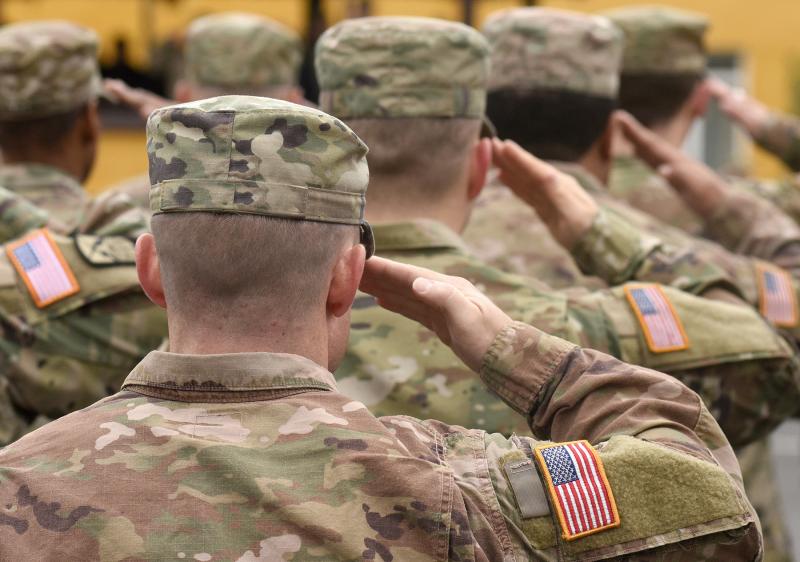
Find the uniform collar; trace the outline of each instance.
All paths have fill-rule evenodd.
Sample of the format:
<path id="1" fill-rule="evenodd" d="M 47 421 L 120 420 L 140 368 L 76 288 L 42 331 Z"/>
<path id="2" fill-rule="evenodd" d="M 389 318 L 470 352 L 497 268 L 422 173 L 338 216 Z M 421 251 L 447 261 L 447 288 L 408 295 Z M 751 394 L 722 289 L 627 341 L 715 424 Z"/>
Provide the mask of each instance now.
<path id="1" fill-rule="evenodd" d="M 437 221 L 422 219 L 405 222 L 377 224 L 373 226 L 377 252 L 387 252 L 407 250 L 447 249 L 461 251 L 466 251 L 466 247 L 460 236 L 445 225 Z"/>
<path id="2" fill-rule="evenodd" d="M 605 193 L 607 190 L 599 180 L 581 165 L 569 162 L 551 161 L 550 163 L 560 171 L 569 175 L 576 179 L 581 186 L 590 194 Z"/>
<path id="3" fill-rule="evenodd" d="M 182 401 L 227 402 L 261 400 L 310 391 L 336 391 L 335 377 L 321 366 L 306 358 L 297 355 L 265 352 L 206 355 L 178 354 L 153 350 L 129 373 L 122 388 L 150 396 Z"/>

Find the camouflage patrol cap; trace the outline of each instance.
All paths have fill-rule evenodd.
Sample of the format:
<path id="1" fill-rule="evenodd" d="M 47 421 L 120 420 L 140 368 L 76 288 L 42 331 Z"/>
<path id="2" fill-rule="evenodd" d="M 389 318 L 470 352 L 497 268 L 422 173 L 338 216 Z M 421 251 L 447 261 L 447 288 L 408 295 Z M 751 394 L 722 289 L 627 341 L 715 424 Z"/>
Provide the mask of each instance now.
<path id="1" fill-rule="evenodd" d="M 343 118 L 455 117 L 482 118 L 484 114 L 489 66 L 489 46 L 481 34 L 464 24 L 429 18 L 395 17 L 370 17 L 343 21 L 327 30 L 316 44 L 316 71 L 320 89 L 320 105 L 322 109 Z"/>
<path id="2" fill-rule="evenodd" d="M 297 84 L 302 56 L 302 42 L 296 33 L 278 22 L 253 14 L 234 12 L 209 15 L 195 20 L 188 29 L 186 40 L 186 70 L 188 78 L 203 86 L 234 87 L 271 87 Z"/>
<path id="3" fill-rule="evenodd" d="M 7 25 L 0 28 L 0 119 L 15 120 L 43 117 L 67 112 L 94 98 L 102 91 L 97 58 L 98 38 L 92 30 L 64 21 L 34 21 Z"/>
<path id="4" fill-rule="evenodd" d="M 504 89 L 517 90 L 535 89 L 566 90 L 588 95 L 616 98 L 619 86 L 619 73 L 623 44 L 623 34 L 606 18 L 561 10 L 545 8 L 514 8 L 495 13 L 486 21 L 483 30 L 492 47 L 492 71 L 489 89 L 493 91 Z"/>
<path id="5" fill-rule="evenodd" d="M 339 120 L 315 109 L 275 99 L 246 96 L 223 96 L 162 108 L 151 113 L 147 125 L 147 144 L 151 190 L 150 195 L 151 209 L 156 213 L 199 211 L 255 214 L 315 221 L 361 225 L 368 181 L 367 148 L 361 139 Z"/>
<path id="6" fill-rule="evenodd" d="M 622 73 L 667 74 L 700 74 L 706 69 L 706 57 L 704 43 L 704 37 L 709 25 L 708 19 L 703 15 L 662 6 L 638 6 L 603 12 L 624 31 L 626 39 L 623 61 Z"/>

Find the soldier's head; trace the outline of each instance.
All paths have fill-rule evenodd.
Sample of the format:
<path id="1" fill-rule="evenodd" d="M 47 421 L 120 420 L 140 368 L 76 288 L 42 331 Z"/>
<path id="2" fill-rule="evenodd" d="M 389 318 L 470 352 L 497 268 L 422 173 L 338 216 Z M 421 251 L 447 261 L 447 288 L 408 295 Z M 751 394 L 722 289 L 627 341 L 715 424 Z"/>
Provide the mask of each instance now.
<path id="1" fill-rule="evenodd" d="M 545 8 L 520 8 L 501 11 L 489 17 L 483 30 L 493 49 L 487 111 L 500 136 L 514 140 L 541 158 L 573 162 L 592 157 L 610 157 L 610 118 L 615 108 L 618 89 L 618 73 L 622 52 L 622 34 L 609 20 L 601 17 Z"/>
<path id="2" fill-rule="evenodd" d="M 225 96 L 163 108 L 151 114 L 146 128 L 151 187 L 152 235 L 144 235 L 137 241 L 137 266 L 142 285 L 151 300 L 167 309 L 172 349 L 202 352 L 269 351 L 305 353 L 298 345 L 311 337 L 314 346 L 325 346 L 327 357 L 311 357 L 333 368 L 344 353 L 349 324 L 349 312 L 365 261 L 363 213 L 368 177 L 365 144 L 341 121 L 315 109 L 265 97 Z M 205 337 L 204 351 L 191 347 Z"/>
<path id="3" fill-rule="evenodd" d="M 481 140 L 489 65 L 489 48 L 484 38 L 476 31 L 462 24 L 435 19 L 402 17 L 376 17 L 347 20 L 327 30 L 317 42 L 315 61 L 322 109 L 347 121 L 370 147 L 369 162 L 372 180 L 367 211 L 372 220 L 380 213 L 422 212 L 433 207 L 466 208 L 483 186 L 490 159 L 491 148 L 488 140 Z"/>
<path id="4" fill-rule="evenodd" d="M 277 22 L 255 14 L 236 12 L 226 12 L 201 17 L 192 22 L 187 31 L 185 42 L 185 54 L 184 77 L 175 84 L 175 98 L 184 102 L 224 95 L 248 95 L 277 98 L 298 103 L 303 102 L 303 95 L 298 83 L 302 54 L 302 42 L 294 31 Z"/>
<path id="5" fill-rule="evenodd" d="M 6 162 L 35 162 L 53 165 L 81 180 L 87 177 L 93 166 L 100 129 L 97 108 L 97 97 L 102 90 L 97 59 L 98 39 L 93 31 L 71 23 L 58 21 L 39 21 L 7 25 L 0 28 L 0 149 Z"/>
<path id="6" fill-rule="evenodd" d="M 625 33 L 625 44 L 621 74 L 620 95 L 620 106 L 631 113 L 647 126 L 655 129 L 680 128 L 682 134 L 677 137 L 685 136 L 694 119 L 705 112 L 710 95 L 704 77 L 706 69 L 706 56 L 704 37 L 708 27 L 708 19 L 702 15 L 666 7 L 652 6 L 641 6 L 616 9 L 605 13 Z"/>

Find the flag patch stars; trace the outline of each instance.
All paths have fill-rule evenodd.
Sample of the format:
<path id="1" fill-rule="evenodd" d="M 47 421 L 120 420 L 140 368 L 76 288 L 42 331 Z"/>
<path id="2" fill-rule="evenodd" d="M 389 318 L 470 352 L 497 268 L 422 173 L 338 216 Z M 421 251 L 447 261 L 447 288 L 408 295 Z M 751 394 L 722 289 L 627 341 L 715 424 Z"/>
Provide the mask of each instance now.
<path id="1" fill-rule="evenodd" d="M 64 258 L 62 253 L 46 229 L 41 229 L 32 232 L 20 240 L 11 243 L 6 246 L 7 255 L 26 286 L 31 297 L 37 307 L 42 308 L 64 299 L 78 292 L 80 288 L 73 273 Z"/>
<path id="2" fill-rule="evenodd" d="M 637 285 L 624 287 L 627 299 L 637 318 L 645 335 L 648 347 L 652 353 L 662 353 L 683 350 L 689 348 L 689 341 L 681 321 L 669 299 L 660 286 L 656 285 Z"/>
<path id="3" fill-rule="evenodd" d="M 619 526 L 620 520 L 616 504 L 601 461 L 593 447 L 586 440 L 573 442 L 545 445 L 535 448 L 534 453 L 559 521 L 563 538 L 568 541 Z"/>
<path id="4" fill-rule="evenodd" d="M 760 311 L 762 315 L 776 326 L 781 327 L 793 327 L 797 325 L 798 321 L 796 294 L 789 273 L 779 267 L 766 264 L 758 264 L 758 272 Z"/>

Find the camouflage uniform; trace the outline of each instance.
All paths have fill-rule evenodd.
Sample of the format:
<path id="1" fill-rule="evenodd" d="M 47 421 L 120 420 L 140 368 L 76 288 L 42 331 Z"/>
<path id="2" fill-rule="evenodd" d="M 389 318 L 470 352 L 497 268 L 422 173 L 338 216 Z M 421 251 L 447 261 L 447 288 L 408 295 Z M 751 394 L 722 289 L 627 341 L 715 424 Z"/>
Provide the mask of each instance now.
<path id="1" fill-rule="evenodd" d="M 571 255 L 556 242 L 532 210 L 524 207 L 507 188 L 487 190 L 473 215 L 466 237 L 480 254 L 488 259 L 499 258 L 504 266 L 513 266 L 517 272 L 534 275 L 549 282 L 583 282 L 582 271 L 592 272 L 610 283 L 619 283 L 635 279 L 668 283 L 699 294 L 710 294 L 702 280 L 707 265 L 721 267 L 735 282 L 751 304 L 758 305 L 757 271 L 753 260 L 731 254 L 713 243 L 691 236 L 676 228 L 662 223 L 615 198 L 590 174 L 576 165 L 560 164 L 559 168 L 575 177 L 584 188 L 596 198 L 602 209 L 592 228 L 573 250 Z M 616 86 L 609 87 L 608 77 L 618 74 L 619 40 L 608 39 L 606 48 L 596 40 L 588 41 L 592 26 L 606 33 L 606 24 L 590 25 L 592 20 L 583 16 L 573 15 L 573 27 L 564 22 L 557 28 L 551 20 L 565 17 L 549 10 L 517 10 L 496 16 L 487 22 L 485 31 L 494 47 L 495 59 L 500 59 L 505 70 L 497 79 L 502 87 L 513 87 L 515 77 L 519 88 L 558 88 L 558 83 L 547 76 L 564 76 L 561 89 L 615 98 L 617 93 Z M 655 55 L 658 64 L 674 64 L 677 71 L 688 71 L 697 65 L 696 35 L 688 34 L 670 41 L 676 50 L 673 56 Z M 513 68 L 535 63 L 515 63 L 515 57 L 535 58 L 546 64 L 556 63 L 557 68 L 539 82 L 538 75 L 525 72 L 513 75 Z M 550 52 L 551 45 L 564 49 L 564 44 L 553 44 L 544 30 L 561 29 L 573 36 L 572 55 Z M 769 525 L 772 534 L 776 532 L 775 510 L 771 511 Z M 585 85 L 596 75 L 602 88 Z M 660 36 L 655 31 L 652 36 L 643 36 L 642 42 L 657 40 Z M 654 17 L 647 22 L 658 27 L 664 20 Z M 531 28 L 525 33 L 515 32 L 527 23 Z M 580 53 L 591 53 L 592 57 L 586 63 Z M 639 71 L 641 60 L 630 63 Z M 564 267 L 571 257 L 576 261 L 570 267 Z M 509 49 L 508 44 L 517 44 L 516 49 Z M 774 543 L 770 550 L 781 550 Z M 796 340 L 798 332 L 795 326 L 793 335 Z"/>
<path id="2" fill-rule="evenodd" d="M 500 332 L 484 357 L 480 378 L 529 421 L 535 434 L 555 440 L 585 439 L 594 444 L 615 496 L 621 525 L 571 541 L 563 540 L 529 455 L 543 444 L 527 436 L 511 438 L 403 416 L 375 417 L 360 403 L 339 392 L 332 374 L 304 357 L 273 352 L 202 356 L 153 352 L 129 375 L 120 393 L 36 431 L 0 452 L 0 558 L 17 560 L 68 557 L 84 560 L 156 559 L 251 560 L 288 557 L 306 560 L 516 560 L 595 560 L 635 553 L 644 560 L 752 560 L 759 555 L 760 537 L 755 516 L 741 490 L 740 477 L 728 443 L 698 397 L 677 381 L 654 371 L 628 365 L 595 351 L 582 349 L 526 325 L 513 323 Z M 360 224 L 368 178 L 365 144 L 337 119 L 312 109 L 264 98 L 224 97 L 158 110 L 149 120 L 147 137 L 155 212 L 240 212 L 346 224 Z"/>
<path id="3" fill-rule="evenodd" d="M 223 12 L 202 17 L 193 21 L 187 30 L 185 42 L 185 76 L 198 91 L 205 93 L 197 98 L 226 94 L 238 94 L 261 95 L 280 98 L 281 88 L 298 86 L 303 47 L 299 36 L 292 30 L 275 21 L 256 14 L 233 12 Z M 150 183 L 146 173 L 110 187 L 109 191 L 126 194 L 134 200 L 139 207 L 148 208 Z"/>
<path id="4" fill-rule="evenodd" d="M 97 59 L 98 39 L 93 31 L 71 23 L 58 21 L 22 22 L 5 26 L 0 31 L 0 122 L 24 121 L 48 117 L 68 112 L 96 99 L 102 90 Z M 127 235 L 133 237 L 148 229 L 147 216 L 136 209 L 131 200 L 121 196 L 109 194 L 93 199 L 86 194 L 77 180 L 55 167 L 34 162 L 0 164 L 0 181 L 4 187 L 19 194 L 41 208 L 51 217 L 53 229 L 66 234 L 76 230 L 106 235 Z"/>
<path id="5" fill-rule="evenodd" d="M 800 121 L 797 117 L 778 113 L 772 113 L 768 121 L 762 127 L 754 137 L 755 141 L 763 148 L 779 158 L 792 170 L 796 172 L 800 171 Z"/>
<path id="6" fill-rule="evenodd" d="M 792 360 L 777 386 L 757 400 L 753 394 L 760 385 L 774 386 L 762 376 L 774 371 L 751 360 L 773 346 L 776 338 L 755 313 L 690 298 L 676 291 L 669 295 L 692 334 L 715 334 L 746 323 L 763 334 L 752 339 L 730 337 L 730 341 L 762 342 L 751 348 L 734 351 L 721 361 L 719 340 L 695 340 L 690 353 L 653 354 L 646 350 L 645 337 L 621 288 L 592 294 L 587 292 L 557 293 L 546 285 L 498 271 L 467 254 L 457 234 L 435 221 L 374 224 L 377 248 L 384 256 L 466 278 L 484 291 L 515 319 L 533 323 L 546 331 L 579 344 L 616 355 L 626 361 L 669 371 L 696 387 L 707 400 L 730 439 L 738 443 L 748 442 L 793 412 L 799 387 Z M 343 118 L 360 117 L 396 118 L 403 117 L 482 117 L 485 100 L 488 52 L 485 40 L 475 32 L 452 24 L 405 18 L 381 18 L 346 22 L 330 29 L 317 43 L 317 59 L 322 107 Z M 401 413 L 506 433 L 525 430 L 511 410 L 472 381 L 467 368 L 425 328 L 378 308 L 370 297 L 361 296 L 354 307 L 352 340 L 345 361 L 335 374 L 345 393 L 366 403 L 377 415 Z M 713 270 L 704 279 L 708 287 L 721 283 Z M 419 342 L 425 342 L 422 358 L 409 356 Z M 760 418 L 765 404 L 778 415 Z M 710 318 L 720 319 L 715 327 L 701 325 Z M 780 406 L 783 391 L 792 397 Z M 749 316 L 738 321 L 728 314 Z M 750 409 L 757 402 L 759 414 Z M 788 346 L 778 345 L 791 356 Z"/>

